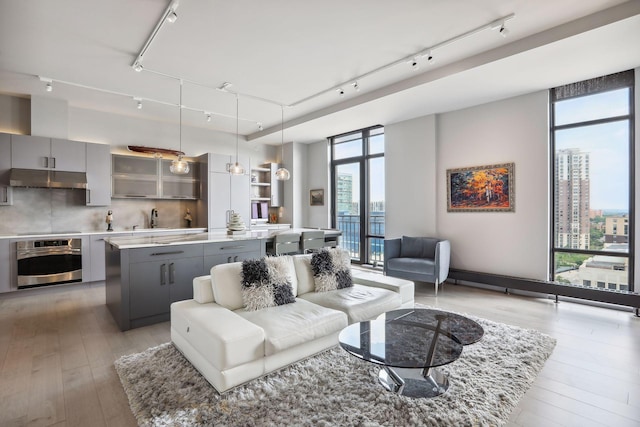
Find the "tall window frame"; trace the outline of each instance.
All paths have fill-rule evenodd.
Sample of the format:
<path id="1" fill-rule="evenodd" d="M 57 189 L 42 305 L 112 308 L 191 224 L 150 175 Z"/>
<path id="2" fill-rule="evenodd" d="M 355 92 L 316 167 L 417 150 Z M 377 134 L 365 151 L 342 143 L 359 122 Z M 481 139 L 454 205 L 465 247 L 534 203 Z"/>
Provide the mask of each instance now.
<path id="1" fill-rule="evenodd" d="M 331 150 L 331 185 L 332 189 L 331 220 L 333 228 L 344 229 L 340 244 L 345 249 L 350 252 L 353 264 L 370 264 L 374 266 L 382 265 L 384 249 L 384 200 L 382 200 L 382 215 L 373 211 L 370 196 L 372 188 L 372 181 L 370 177 L 373 162 L 384 161 L 384 143 L 380 145 L 379 140 L 381 136 L 384 142 L 384 127 L 381 124 L 333 136 L 328 138 Z M 340 221 L 345 218 L 341 213 L 339 207 L 345 203 L 339 199 L 341 194 L 338 188 L 339 171 L 342 166 L 357 164 L 359 173 L 358 179 L 359 207 L 357 215 L 353 215 L 345 221 Z M 349 144 L 353 146 L 358 145 L 351 155 L 348 150 L 341 150 L 341 145 Z M 358 238 L 353 241 L 352 237 L 357 228 Z M 374 139 L 378 139 L 378 143 L 373 143 Z M 342 153 L 337 155 L 337 150 Z"/>
<path id="2" fill-rule="evenodd" d="M 549 92 L 550 116 L 550 171 L 551 175 L 550 202 L 550 227 L 549 280 L 557 282 L 565 257 L 574 256 L 585 259 L 579 267 L 587 270 L 589 266 L 597 264 L 597 259 L 621 260 L 626 258 L 627 285 L 623 286 L 593 277 L 592 281 L 587 274 L 582 282 L 572 284 L 600 290 L 634 292 L 635 216 L 635 80 L 634 70 L 626 71 L 554 88 Z M 628 140 L 628 209 L 624 225 L 627 237 L 628 252 L 622 252 L 605 248 L 595 250 L 592 235 L 593 224 L 590 216 L 596 213 L 589 204 L 589 235 L 582 238 L 572 235 L 573 231 L 562 234 L 560 230 L 563 224 L 562 215 L 570 213 L 574 223 L 582 223 L 580 210 L 575 212 L 576 207 L 582 208 L 579 198 L 574 195 L 581 191 L 570 184 L 562 184 L 561 176 L 571 176 L 573 182 L 577 182 L 575 177 L 581 173 L 567 166 L 569 162 L 585 162 L 587 171 L 590 167 L 589 156 L 578 150 L 559 148 L 557 143 L 560 133 L 583 129 L 594 129 L 598 126 L 615 125 L 627 130 Z M 585 97 L 602 95 L 626 89 L 627 93 L 628 111 L 619 114 L 602 111 L 598 113 L 586 110 L 581 113 L 584 117 L 580 120 L 558 120 L 558 108 L 560 103 Z M 559 195 L 564 191 L 573 195 L 570 208 L 566 198 L 562 200 Z M 621 266 L 611 264 L 611 270 L 620 270 Z M 566 208 L 563 213 L 562 202 Z M 569 218 L 563 221 L 569 224 Z M 588 179 L 587 186 L 591 185 Z"/>

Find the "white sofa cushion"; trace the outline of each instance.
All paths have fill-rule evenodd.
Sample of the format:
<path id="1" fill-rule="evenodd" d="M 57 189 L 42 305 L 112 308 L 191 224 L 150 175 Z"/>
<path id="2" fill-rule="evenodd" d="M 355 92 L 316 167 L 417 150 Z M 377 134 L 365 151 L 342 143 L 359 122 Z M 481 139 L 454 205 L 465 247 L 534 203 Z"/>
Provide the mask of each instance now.
<path id="1" fill-rule="evenodd" d="M 244 307 L 242 296 L 242 262 L 236 262 L 234 263 L 220 264 L 211 268 L 211 279 L 214 297 L 216 302 L 222 306 L 231 310 L 236 310 Z M 294 297 L 297 292 L 298 282 L 292 257 L 288 256 L 284 256 L 285 264 L 292 288 Z"/>
<path id="2" fill-rule="evenodd" d="M 298 298 L 295 303 L 272 307 L 256 311 L 248 311 L 244 309 L 240 309 L 233 312 L 264 329 L 265 339 L 265 355 L 269 356 L 297 345 L 323 337 L 340 331 L 347 326 L 347 316 L 342 312 L 320 306 Z"/>
<path id="3" fill-rule="evenodd" d="M 210 275 L 202 276 L 193 278 L 193 290 L 194 300 L 201 304 L 207 304 L 205 303 L 215 302 Z"/>
<path id="4" fill-rule="evenodd" d="M 229 369 L 264 357 L 264 333 L 262 328 L 227 309 L 215 303 L 200 304 L 193 300 L 186 300 L 171 304 L 171 327 L 188 340 L 193 347 L 208 361 L 220 371 Z"/>
<path id="5" fill-rule="evenodd" d="M 330 308 L 347 313 L 349 324 L 372 319 L 385 312 L 400 308 L 402 300 L 399 294 L 389 290 L 359 285 L 353 285 L 353 287 L 324 292 L 310 292 L 299 296 L 298 299 L 302 299 Z"/>
<path id="6" fill-rule="evenodd" d="M 293 257 L 293 260 L 297 277 L 297 294 L 295 291 L 293 295 L 302 295 L 315 290 L 315 283 L 311 265 L 311 253 L 306 255 L 297 255 Z"/>

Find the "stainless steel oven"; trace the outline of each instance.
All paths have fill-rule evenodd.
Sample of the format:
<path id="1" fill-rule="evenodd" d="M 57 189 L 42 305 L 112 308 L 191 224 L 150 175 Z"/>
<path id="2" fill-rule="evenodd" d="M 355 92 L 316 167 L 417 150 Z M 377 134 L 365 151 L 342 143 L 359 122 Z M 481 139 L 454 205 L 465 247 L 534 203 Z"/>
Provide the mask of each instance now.
<path id="1" fill-rule="evenodd" d="M 17 287 L 21 288 L 82 281 L 82 270 L 81 239 L 73 238 L 51 238 L 16 242 L 17 276 Z"/>

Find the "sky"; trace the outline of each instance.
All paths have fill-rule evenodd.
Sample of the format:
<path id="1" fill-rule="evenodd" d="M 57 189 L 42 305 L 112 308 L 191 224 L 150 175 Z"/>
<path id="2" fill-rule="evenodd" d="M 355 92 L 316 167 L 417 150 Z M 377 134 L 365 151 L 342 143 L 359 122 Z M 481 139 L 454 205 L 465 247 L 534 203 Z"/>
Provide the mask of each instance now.
<path id="1" fill-rule="evenodd" d="M 627 120 L 564 130 L 556 132 L 556 149 L 576 148 L 589 153 L 590 169 L 590 209 L 620 209 L 629 211 L 629 126 Z M 628 114 L 629 103 L 628 89 L 621 89 L 600 94 L 572 99 L 556 103 L 556 124 L 567 124 L 581 121 L 618 116 Z"/>

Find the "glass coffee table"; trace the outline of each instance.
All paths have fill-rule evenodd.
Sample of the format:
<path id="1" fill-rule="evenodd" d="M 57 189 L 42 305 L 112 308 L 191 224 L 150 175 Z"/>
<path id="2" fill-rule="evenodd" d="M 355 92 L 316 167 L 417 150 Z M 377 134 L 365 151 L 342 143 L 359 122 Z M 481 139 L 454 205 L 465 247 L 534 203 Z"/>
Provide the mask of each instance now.
<path id="1" fill-rule="evenodd" d="M 379 375 L 379 381 L 387 390 L 411 397 L 435 397 L 445 392 L 449 385 L 448 377 L 438 367 L 451 363 L 458 359 L 464 346 L 477 342 L 483 337 L 484 330 L 477 322 L 460 315 L 439 310 L 414 308 L 395 310 L 383 314 L 376 319 L 353 324 L 341 331 L 339 341 L 341 347 L 351 354 L 366 361 L 382 366 Z"/>

